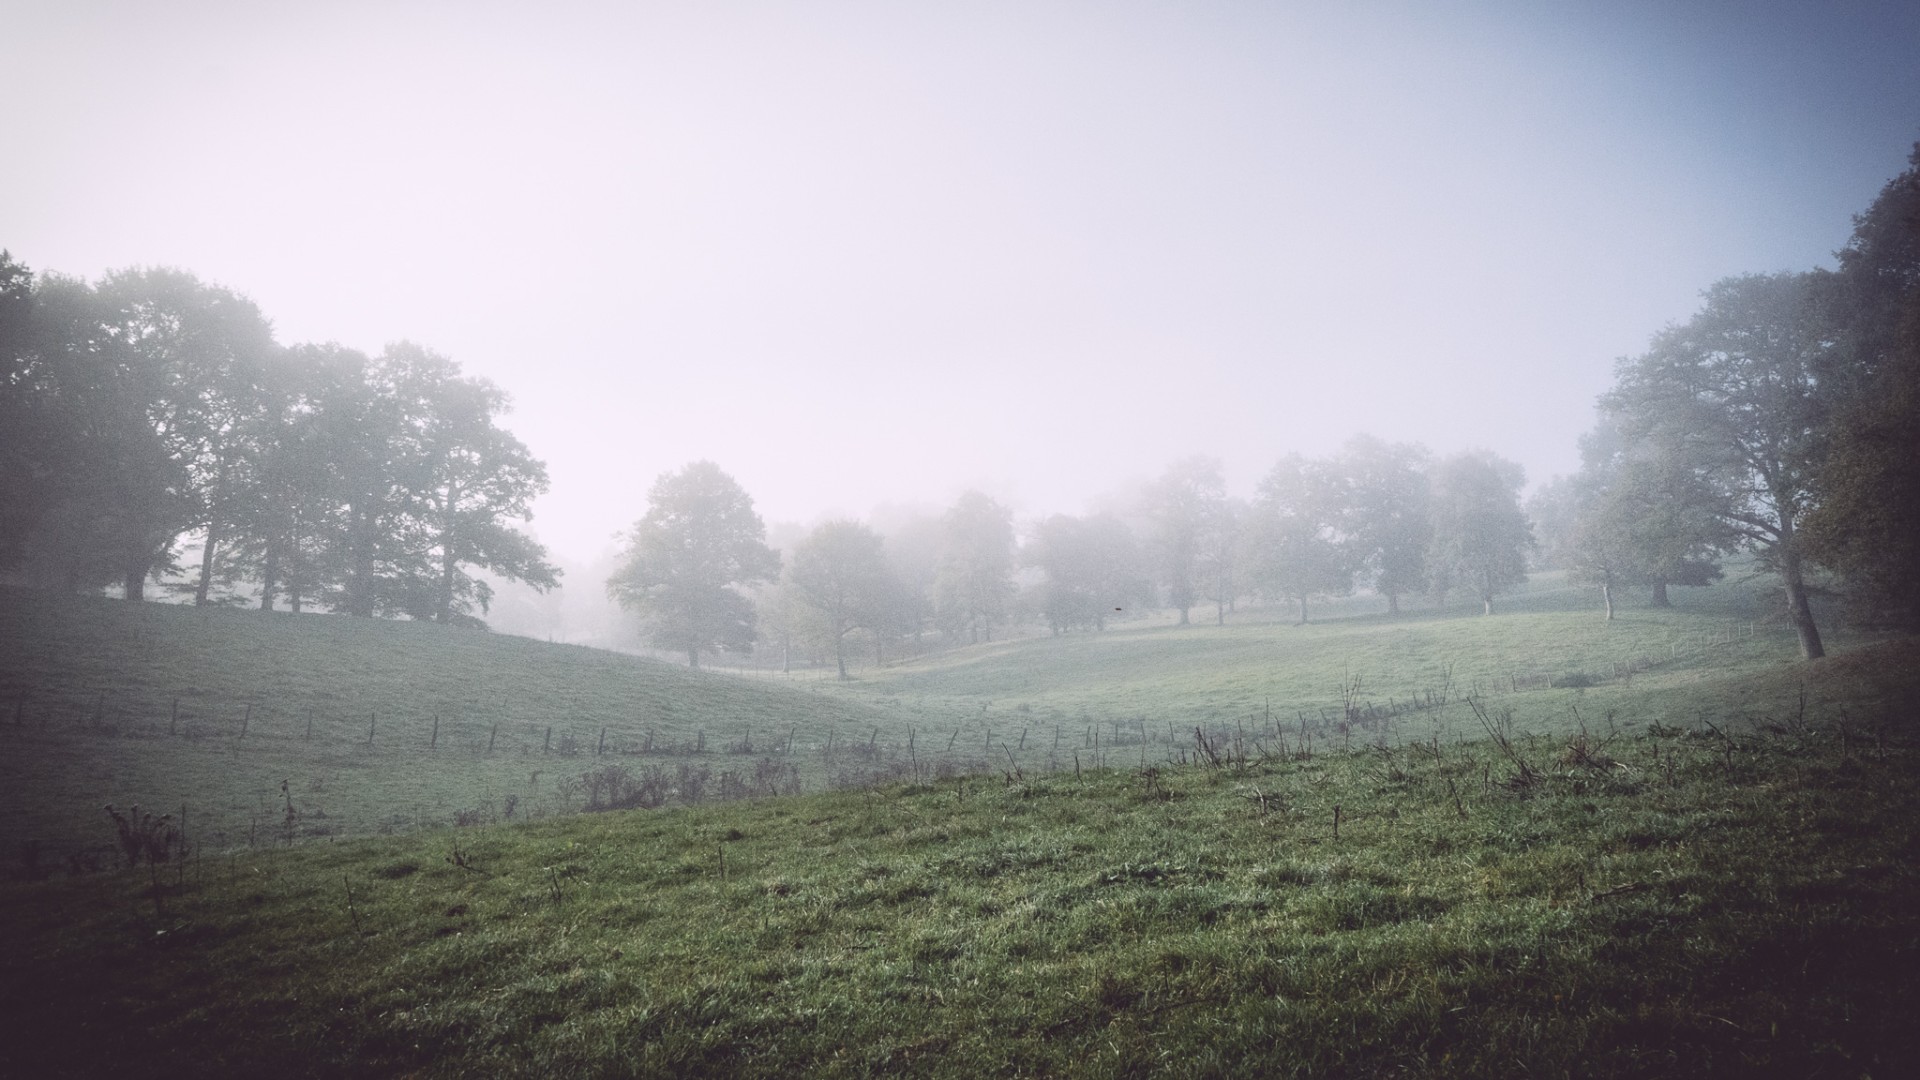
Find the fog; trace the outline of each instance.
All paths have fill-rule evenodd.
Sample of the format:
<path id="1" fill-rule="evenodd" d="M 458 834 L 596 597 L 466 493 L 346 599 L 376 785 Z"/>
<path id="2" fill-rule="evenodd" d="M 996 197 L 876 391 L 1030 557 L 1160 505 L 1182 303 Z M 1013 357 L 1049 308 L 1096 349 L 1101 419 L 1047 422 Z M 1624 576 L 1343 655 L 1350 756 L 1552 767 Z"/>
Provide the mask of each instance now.
<path id="1" fill-rule="evenodd" d="M 334 340 L 370 351 L 402 337 L 432 346 L 513 393 L 512 428 L 552 475 L 532 527 L 559 559 L 585 565 L 642 512 L 654 477 L 698 458 L 721 463 L 773 522 L 868 514 L 885 504 L 938 506 L 977 486 L 1026 516 L 1079 509 L 1186 454 L 1216 455 L 1240 495 L 1284 452 L 1326 453 L 1359 430 L 1444 451 L 1482 445 L 1523 464 L 1536 481 L 1577 466 L 1576 440 L 1617 359 L 1695 309 L 1701 289 L 1728 274 L 1830 265 L 1830 253 L 1920 135 L 1920 10 L 1905 4 L 1468 4 L 793 5 L 76 3 L 11 5 L 0 47 L 11 93 L 0 174 L 0 243 L 33 268 L 89 277 L 129 265 L 175 265 L 253 296 L 285 343 Z"/>

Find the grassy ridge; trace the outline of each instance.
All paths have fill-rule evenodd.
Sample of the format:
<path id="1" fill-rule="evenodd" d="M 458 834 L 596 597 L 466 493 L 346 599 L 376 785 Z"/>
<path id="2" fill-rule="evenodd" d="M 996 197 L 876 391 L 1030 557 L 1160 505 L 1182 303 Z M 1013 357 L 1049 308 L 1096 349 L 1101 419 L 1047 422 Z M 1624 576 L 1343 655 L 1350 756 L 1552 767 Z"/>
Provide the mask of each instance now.
<path id="1" fill-rule="evenodd" d="M 1025 1074 L 1894 1076 L 1920 1052 L 1909 1009 L 1920 989 L 1920 792 L 1911 702 L 1920 649 L 1899 641 L 1790 671 L 1732 677 L 1770 719 L 1722 707 L 1735 688 L 1702 678 L 1676 694 L 1710 726 L 1515 738 L 1508 753 L 1493 742 L 1377 747 L 1201 766 L 976 778 L 686 809 L 606 815 L 271 850 L 4 887 L 1 1071 L 13 1075 L 562 1075 Z M 1806 723 L 1797 704 L 1802 686 L 1846 726 Z"/>
<path id="2" fill-rule="evenodd" d="M 578 810 L 578 780 L 605 738 L 610 756 L 654 747 L 653 760 L 749 773 L 776 743 L 823 744 L 831 732 L 866 734 L 892 717 L 867 702 L 793 686 L 737 679 L 598 650 L 414 623 L 62 598 L 8 589 L 0 597 L 0 781 L 16 798 L 0 827 L 7 851 L 23 840 L 40 840 L 58 856 L 111 838 L 102 802 L 178 809 L 184 803 L 196 838 L 217 848 L 244 843 L 283 814 L 282 781 L 290 781 L 302 837 L 352 835 L 447 822 L 462 811 L 497 816 L 511 795 L 521 816 Z M 812 787 L 823 772 L 798 755 Z"/>

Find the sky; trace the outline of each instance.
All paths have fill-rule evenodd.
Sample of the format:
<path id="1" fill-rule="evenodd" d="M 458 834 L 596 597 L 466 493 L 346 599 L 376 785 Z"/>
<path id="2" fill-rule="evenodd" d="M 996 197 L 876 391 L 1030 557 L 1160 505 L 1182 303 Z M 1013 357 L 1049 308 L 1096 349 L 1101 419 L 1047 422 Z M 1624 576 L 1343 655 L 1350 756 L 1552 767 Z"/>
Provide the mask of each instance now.
<path id="1" fill-rule="evenodd" d="M 510 392 L 515 410 L 503 420 L 550 469 L 531 528 L 562 560 L 594 560 L 641 514 L 656 476 L 706 458 L 739 479 L 768 521 L 809 522 L 900 506 L 942 507 L 975 487 L 1029 517 L 1079 511 L 1196 453 L 1221 459 L 1231 492 L 1246 496 L 1283 453 L 1327 454 L 1359 431 L 1445 453 L 1482 446 L 1524 464 L 1533 482 L 1577 468 L 1576 443 L 1618 360 L 1690 313 L 1719 277 L 1823 266 L 1920 137 L 1920 5 L 1893 2 L 1019 3 L 235 3 L 0 0 L 0 60 L 12 101 L 0 114 L 0 244 L 32 268 L 91 278 L 127 266 L 177 266 L 253 297 L 285 343 L 335 341 L 371 352 L 402 338 L 428 345 Z"/>

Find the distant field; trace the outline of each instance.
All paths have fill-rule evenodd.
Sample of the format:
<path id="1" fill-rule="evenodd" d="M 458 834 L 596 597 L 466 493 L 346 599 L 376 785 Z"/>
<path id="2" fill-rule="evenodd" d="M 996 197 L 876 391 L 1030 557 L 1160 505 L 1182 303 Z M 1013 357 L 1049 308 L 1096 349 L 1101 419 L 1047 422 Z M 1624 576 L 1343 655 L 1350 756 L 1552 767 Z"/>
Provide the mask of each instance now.
<path id="1" fill-rule="evenodd" d="M 1793 640 L 1764 581 L 1677 592 L 1674 609 L 1625 606 L 1612 624 L 1601 620 L 1590 593 L 1546 578 L 1484 618 L 1464 607 L 1387 617 L 1363 599 L 1318 607 L 1313 624 L 1295 627 L 1290 611 L 1239 611 L 1218 626 L 1133 625 L 1105 633 L 1026 638 L 952 650 L 862 672 L 847 686 L 805 677 L 719 675 L 597 650 L 421 624 L 50 597 L 17 591 L 0 594 L 0 776 L 15 797 L 0 823 L 0 844 L 40 841 L 52 857 L 100 857 L 112 836 L 102 803 L 184 810 L 192 836 L 215 849 L 399 831 L 463 821 L 504 821 L 574 812 L 596 800 L 587 775 L 611 766 L 654 780 L 672 803 L 958 773 L 1041 772 L 1178 762 L 1192 755 L 1196 727 L 1258 755 L 1298 748 L 1479 738 L 1466 696 L 1509 709 L 1521 729 L 1548 732 L 1693 725 L 1704 705 L 1696 684 L 1711 679 L 1710 707 L 1721 718 L 1798 708 Z M 1865 639 L 1835 630 L 1830 643 L 1841 654 Z M 1820 719 L 1826 702 L 1815 692 L 1807 706 Z"/>
<path id="2" fill-rule="evenodd" d="M 1089 725 L 1145 719 L 1149 731 L 1187 743 L 1195 726 L 1256 729 L 1270 717 L 1286 728 L 1342 716 L 1348 703 L 1342 689 L 1357 686 L 1354 703 L 1392 720 L 1362 727 L 1368 739 L 1384 733 L 1391 741 L 1478 734 L 1459 702 L 1469 692 L 1510 707 L 1524 725 L 1544 731 L 1564 730 L 1614 713 L 1619 724 L 1684 723 L 1699 701 L 1670 691 L 1715 678 L 1728 711 L 1775 704 L 1743 698 L 1742 682 L 1719 677 L 1796 667 L 1796 644 L 1769 578 L 1746 579 L 1705 589 L 1674 589 L 1675 606 L 1658 610 L 1627 596 L 1613 622 L 1604 621 L 1593 590 L 1568 586 L 1549 573 L 1484 617 L 1474 605 L 1385 616 L 1378 601 L 1354 599 L 1315 608 L 1311 624 L 1297 627 L 1292 609 L 1251 609 L 1229 614 L 1224 628 L 1210 624 L 1212 612 L 1197 610 L 1194 626 L 1155 625 L 975 646 L 863 672 L 853 691 L 890 706 L 992 722 L 1002 732 L 1033 728 L 1050 739 L 1056 725 L 1085 742 Z M 1828 649 L 1838 654 L 1872 639 L 1827 622 Z M 1449 708 L 1407 710 L 1408 702 L 1441 697 L 1453 702 Z"/>

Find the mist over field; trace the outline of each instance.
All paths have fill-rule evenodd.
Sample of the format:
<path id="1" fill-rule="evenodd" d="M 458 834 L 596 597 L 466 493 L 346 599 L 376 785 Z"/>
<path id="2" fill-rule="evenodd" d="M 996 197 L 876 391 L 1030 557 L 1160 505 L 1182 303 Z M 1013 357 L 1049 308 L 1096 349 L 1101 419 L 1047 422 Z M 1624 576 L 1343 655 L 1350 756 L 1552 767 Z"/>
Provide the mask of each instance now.
<path id="1" fill-rule="evenodd" d="M 637 3 L 79 3 L 0 15 L 0 63 L 16 96 L 0 128 L 0 930 L 0 1076 L 1352 1075 L 1895 1076 L 1920 1056 L 1920 787 L 1920 9 L 1897 3 Z"/>
<path id="2" fill-rule="evenodd" d="M 1695 309 L 1701 289 L 1724 275 L 1822 266 L 1915 138 L 1914 15 L 1903 5 L 1589 5 L 1542 10 L 1532 5 L 1001 5 L 557 5 L 541 15 L 493 4 L 332 5 L 324 12 L 247 5 L 75 3 L 15 11 L 0 56 L 44 101 L 6 120 L 16 166 L 0 179 L 0 232 L 28 267 L 90 277 L 130 266 L 176 266 L 256 300 L 282 344 L 335 341 L 371 353 L 402 338 L 427 345 L 511 394 L 509 426 L 549 468 L 552 488 L 533 502 L 535 534 L 571 564 L 600 559 L 660 473 L 708 458 L 735 475 L 770 522 L 867 515 L 883 503 L 941 507 L 976 487 L 1026 517 L 1073 513 L 1194 453 L 1221 458 L 1230 493 L 1247 498 L 1280 453 L 1327 454 L 1358 431 L 1447 452 L 1487 446 L 1522 464 L 1534 484 L 1578 467 L 1574 444 L 1616 360 Z"/>

